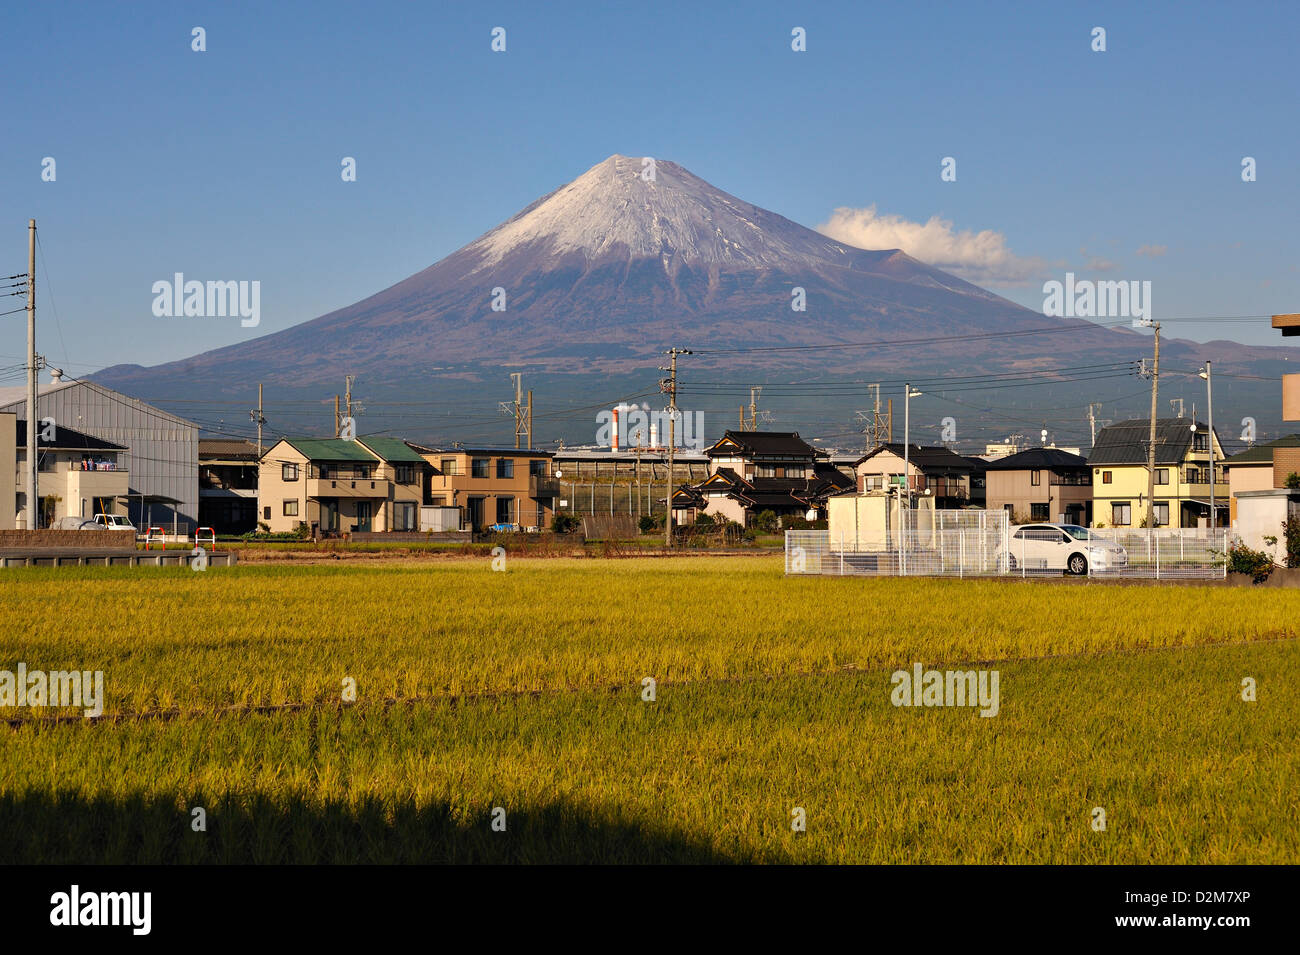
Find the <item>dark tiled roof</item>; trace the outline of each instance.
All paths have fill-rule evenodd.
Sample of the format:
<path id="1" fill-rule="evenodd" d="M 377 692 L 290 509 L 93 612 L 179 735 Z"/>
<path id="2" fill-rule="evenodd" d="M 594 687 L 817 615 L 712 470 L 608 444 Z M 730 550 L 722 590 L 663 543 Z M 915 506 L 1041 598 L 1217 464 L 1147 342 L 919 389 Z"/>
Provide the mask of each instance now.
<path id="1" fill-rule="evenodd" d="M 257 446 L 251 442 L 241 439 L 200 439 L 198 443 L 198 454 L 200 459 L 245 459 L 251 461 L 257 460 Z"/>
<path id="2" fill-rule="evenodd" d="M 778 455 L 812 457 L 819 456 L 819 452 L 801 438 L 797 432 L 732 431 L 728 429 L 720 440 L 704 452 L 712 457 L 718 454 L 731 454 L 731 450 L 717 451 L 718 445 L 728 441 L 734 443 L 747 455 Z"/>
<path id="3" fill-rule="evenodd" d="M 46 441 L 41 434 L 42 429 L 38 429 L 37 438 L 38 449 L 42 448 L 60 450 L 103 451 L 128 451 L 126 447 L 68 428 L 56 426 L 54 431 L 53 440 Z M 26 421 L 19 418 L 16 422 L 16 446 L 21 448 L 26 446 Z"/>
<path id="4" fill-rule="evenodd" d="M 1032 448 L 986 463 L 986 470 L 1032 470 L 1074 468 L 1087 469 L 1090 462 L 1082 456 L 1054 448 Z"/>
<path id="5" fill-rule="evenodd" d="M 942 446 L 921 446 L 913 444 L 908 447 L 907 454 L 910 464 L 924 471 L 944 471 L 968 473 L 973 469 L 973 465 L 965 458 Z M 885 443 L 877 446 L 857 460 L 855 466 L 884 451 L 892 453 L 900 458 L 904 458 L 904 444 L 900 443 Z"/>
<path id="6" fill-rule="evenodd" d="M 1292 434 L 1269 442 L 1257 445 L 1228 458 L 1223 463 L 1227 465 L 1263 464 L 1271 465 L 1273 461 L 1273 448 L 1289 448 L 1300 447 L 1300 434 Z"/>
<path id="7" fill-rule="evenodd" d="M 1147 446 L 1150 434 L 1150 419 L 1130 419 L 1107 426 L 1100 431 L 1088 459 L 1089 465 L 1112 465 L 1145 464 L 1147 460 Z M 1175 465 L 1182 463 L 1193 436 L 1191 429 L 1193 420 L 1186 418 L 1157 419 L 1156 438 L 1156 464 Z M 1204 431 L 1207 427 L 1201 422 L 1196 422 L 1197 431 Z"/>
<path id="8" fill-rule="evenodd" d="M 971 467 L 972 474 L 977 474 L 985 472 L 989 467 L 990 462 L 982 458 L 974 456 L 963 456 L 966 461 Z"/>
<path id="9" fill-rule="evenodd" d="M 405 443 L 419 453 L 436 454 L 460 454 L 498 456 L 538 457 L 548 458 L 555 456 L 552 452 L 536 449 L 505 447 L 465 447 L 443 446 L 423 446 L 410 441 Z"/>

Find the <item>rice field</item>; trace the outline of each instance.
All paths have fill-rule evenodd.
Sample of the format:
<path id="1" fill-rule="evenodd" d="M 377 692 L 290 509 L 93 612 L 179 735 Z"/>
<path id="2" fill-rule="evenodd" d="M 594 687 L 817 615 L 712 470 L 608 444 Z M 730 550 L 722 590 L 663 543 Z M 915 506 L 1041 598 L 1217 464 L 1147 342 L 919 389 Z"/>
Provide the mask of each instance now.
<path id="1" fill-rule="evenodd" d="M 1298 716 L 1300 596 L 1292 591 L 971 581 L 782 577 L 780 558 L 512 559 L 501 573 L 488 560 L 190 570 L 11 570 L 0 576 L 0 668 L 104 670 L 105 720 L 13 707 L 0 710 L 1 861 L 211 862 L 508 861 L 1293 863 L 1300 860 Z M 991 719 L 968 707 L 894 707 L 890 674 L 919 662 L 926 667 L 999 670 L 1001 707 Z M 208 831 L 191 830 L 192 808 L 204 807 Z M 1258 699 L 1241 700 L 1241 680 L 1255 678 Z M 657 680 L 655 700 L 642 699 L 645 676 Z M 344 680 L 356 680 L 356 702 L 343 702 Z M 1105 809 L 1106 829 L 1094 829 L 1093 809 Z M 801 808 L 806 830 L 791 827 Z"/>

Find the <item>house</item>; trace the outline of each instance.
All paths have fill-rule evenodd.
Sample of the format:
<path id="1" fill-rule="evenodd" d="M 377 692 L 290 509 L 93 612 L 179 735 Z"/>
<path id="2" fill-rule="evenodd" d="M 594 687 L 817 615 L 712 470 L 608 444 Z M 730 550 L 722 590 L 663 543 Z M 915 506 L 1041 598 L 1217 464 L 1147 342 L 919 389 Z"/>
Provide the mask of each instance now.
<path id="1" fill-rule="evenodd" d="M 551 453 L 539 450 L 512 448 L 429 448 L 412 445 L 429 468 L 422 496 L 425 505 L 460 508 L 463 526 L 477 532 L 492 526 L 509 526 L 516 529 L 544 529 L 549 527 L 559 495 L 559 483 L 552 476 Z"/>
<path id="2" fill-rule="evenodd" d="M 175 533 L 190 533 L 198 524 L 198 425 L 149 404 L 88 381 L 68 381 L 57 375 L 52 382 L 38 387 L 36 418 L 40 423 L 52 418 L 55 425 L 121 447 L 120 462 L 129 479 L 129 488 L 122 503 L 132 523 L 142 530 L 158 524 Z M 19 420 L 27 420 L 26 387 L 0 388 L 0 412 L 14 412 Z M 25 506 L 25 482 L 17 490 L 17 507 L 21 512 Z"/>
<path id="3" fill-rule="evenodd" d="M 1230 510 L 1230 521 L 1234 527 L 1238 516 L 1238 497 L 1246 491 L 1261 491 L 1284 487 L 1289 473 L 1300 472 L 1300 434 L 1292 434 L 1275 440 L 1257 445 L 1224 460 L 1231 495 Z"/>
<path id="4" fill-rule="evenodd" d="M 882 443 L 858 459 L 855 465 L 858 492 L 863 493 L 903 487 L 905 463 L 908 471 L 907 483 L 913 497 L 932 497 L 936 509 L 953 509 L 971 505 L 971 473 L 977 468 L 968 459 L 943 446 L 921 446 L 913 444 L 906 448 L 902 443 Z"/>
<path id="5" fill-rule="evenodd" d="M 1025 450 L 987 463 L 986 506 L 990 509 L 1004 509 L 1022 522 L 1055 522 L 1089 526 L 1092 516 L 1092 471 L 1086 458 L 1061 449 L 1040 447 Z"/>
<path id="6" fill-rule="evenodd" d="M 335 438 L 283 438 L 265 452 L 259 462 L 258 495 L 261 522 L 267 524 L 272 532 L 294 531 L 301 523 L 322 534 L 362 532 L 417 531 L 427 465 L 423 457 L 401 440 L 382 436 L 360 436 L 354 440 Z"/>
<path id="7" fill-rule="evenodd" d="M 987 475 L 988 459 L 976 456 L 962 456 L 971 467 L 969 479 L 970 497 L 968 502 L 970 507 L 983 508 L 987 507 Z"/>
<path id="8" fill-rule="evenodd" d="M 852 481 L 829 460 L 829 455 L 812 447 L 795 432 L 728 431 L 703 453 L 709 458 L 710 475 L 698 484 L 678 486 L 673 495 L 674 520 L 684 524 L 693 522 L 702 514 L 725 519 L 747 526 L 762 512 L 771 510 L 778 518 L 823 516 L 827 498 L 831 495 L 852 488 Z"/>
<path id="9" fill-rule="evenodd" d="M 259 457 L 257 445 L 242 439 L 200 439 L 198 447 L 199 465 L 199 501 L 198 526 L 212 528 L 217 534 L 240 534 L 255 530 L 258 519 L 257 500 Z"/>
<path id="10" fill-rule="evenodd" d="M 1208 527 L 1210 499 L 1209 467 L 1210 447 L 1207 425 L 1184 418 L 1157 419 L 1156 435 L 1154 513 L 1156 526 L 1180 528 Z M 1099 433 L 1087 461 L 1092 469 L 1093 526 L 1142 527 L 1147 512 L 1149 419 L 1132 419 L 1106 426 Z M 1216 433 L 1214 440 L 1215 492 L 1216 526 L 1227 526 L 1230 488 L 1223 478 L 1223 451 Z"/>
<path id="11" fill-rule="evenodd" d="M 124 461 L 128 448 L 71 429 L 51 424 L 37 433 L 39 516 L 40 526 L 47 527 L 66 517 L 80 517 L 88 520 L 99 514 L 124 514 L 129 491 L 129 474 Z M 18 419 L 13 412 L 0 413 L 0 444 L 8 453 L 0 452 L 0 529 L 16 529 L 21 518 L 20 507 L 26 480 L 26 421 Z"/>

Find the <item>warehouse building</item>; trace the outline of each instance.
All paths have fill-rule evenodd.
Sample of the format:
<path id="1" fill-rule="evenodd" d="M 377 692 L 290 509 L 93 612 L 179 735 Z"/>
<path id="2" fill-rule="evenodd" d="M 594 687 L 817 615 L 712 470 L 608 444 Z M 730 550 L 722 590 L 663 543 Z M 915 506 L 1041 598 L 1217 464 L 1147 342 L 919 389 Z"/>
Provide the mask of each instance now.
<path id="1" fill-rule="evenodd" d="M 38 423 L 52 418 L 55 427 L 64 428 L 125 448 L 120 463 L 130 476 L 126 493 L 120 496 L 118 513 L 125 513 L 139 530 L 160 525 L 170 532 L 191 533 L 198 522 L 198 426 L 155 407 L 92 382 L 65 380 L 60 376 L 38 388 L 37 415 Z M 26 388 L 22 386 L 0 389 L 0 412 L 11 412 L 24 422 L 27 418 Z M 15 490 L 15 507 L 22 513 L 26 503 L 25 487 L 20 483 Z"/>

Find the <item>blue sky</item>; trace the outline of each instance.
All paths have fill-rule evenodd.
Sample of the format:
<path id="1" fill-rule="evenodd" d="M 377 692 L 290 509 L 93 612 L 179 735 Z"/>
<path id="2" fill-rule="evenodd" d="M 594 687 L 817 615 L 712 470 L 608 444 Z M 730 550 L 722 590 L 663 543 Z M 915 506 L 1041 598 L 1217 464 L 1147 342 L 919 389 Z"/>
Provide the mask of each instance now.
<path id="1" fill-rule="evenodd" d="M 672 159 L 727 191 L 813 228 L 828 222 L 837 208 L 873 209 L 886 226 L 905 228 L 925 250 L 948 246 L 974 270 L 1005 271 L 1018 285 L 984 284 L 1032 308 L 1042 307 L 1042 282 L 1072 269 L 1080 277 L 1151 280 L 1157 319 L 1300 311 L 1296 224 L 1300 201 L 1300 78 L 1292 64 L 1299 14 L 1294 4 L 618 4 L 322 3 L 309 4 L 29 4 L 10 8 L 1 40 L 10 128 L 0 167 L 0 275 L 25 270 L 27 218 L 37 217 L 45 262 L 40 264 L 41 351 L 76 375 L 119 362 L 157 363 L 272 332 L 350 304 L 427 266 L 614 152 Z M 192 278 L 260 280 L 262 325 L 247 330 L 235 319 L 177 321 L 153 317 L 151 285 L 179 271 Z M 1281 343 L 1264 321 L 1170 326 L 1174 336 Z M 22 313 L 0 318 L 0 365 L 22 354 Z M 358 181 L 344 184 L 339 174 L 342 156 L 357 158 Z M 957 182 L 939 180 L 944 156 L 957 158 Z M 489 50 L 494 26 L 508 30 L 505 54 Z M 1241 181 L 1243 156 L 1257 159 L 1258 181 Z M 789 49 L 794 26 L 807 30 L 807 52 Z M 1089 48 L 1096 25 L 1107 29 L 1107 52 Z M 41 182 L 42 159 L 56 159 L 57 181 Z M 195 26 L 206 29 L 207 52 L 190 50 Z M 993 247 L 1005 263 L 977 261 Z"/>

